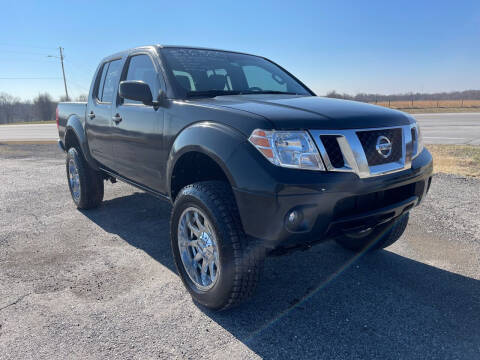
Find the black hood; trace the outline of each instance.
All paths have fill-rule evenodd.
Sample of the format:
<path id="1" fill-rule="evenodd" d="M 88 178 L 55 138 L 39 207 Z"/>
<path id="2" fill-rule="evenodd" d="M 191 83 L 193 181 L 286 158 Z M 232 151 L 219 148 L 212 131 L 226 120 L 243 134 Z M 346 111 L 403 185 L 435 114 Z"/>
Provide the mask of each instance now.
<path id="1" fill-rule="evenodd" d="M 271 121 L 275 129 L 336 129 L 369 128 L 409 125 L 413 120 L 407 114 L 383 107 L 352 101 L 311 96 L 261 95 L 253 95 L 219 96 L 215 98 L 194 101 L 210 106 L 236 109 L 262 116 Z"/>

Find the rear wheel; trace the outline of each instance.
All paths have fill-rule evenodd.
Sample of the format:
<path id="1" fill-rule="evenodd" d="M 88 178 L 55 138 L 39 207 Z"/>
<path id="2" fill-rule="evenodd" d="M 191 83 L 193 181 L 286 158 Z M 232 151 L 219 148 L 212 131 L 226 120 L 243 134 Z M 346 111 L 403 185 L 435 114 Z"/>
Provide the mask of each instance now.
<path id="1" fill-rule="evenodd" d="M 407 226 L 409 218 L 409 213 L 407 213 L 389 223 L 366 231 L 346 234 L 336 239 L 336 242 L 345 248 L 355 251 L 376 250 L 385 248 L 391 245 L 401 237 Z"/>
<path id="2" fill-rule="evenodd" d="M 171 220 L 171 245 L 177 269 L 184 284 L 195 301 L 211 309 L 220 310 L 232 307 L 249 298 L 253 293 L 257 285 L 263 266 L 265 250 L 260 244 L 246 236 L 243 231 L 233 194 L 228 184 L 216 181 L 208 181 L 189 185 L 182 189 L 177 197 L 173 208 Z"/>
<path id="3" fill-rule="evenodd" d="M 101 173 L 91 168 L 85 160 L 82 155 L 75 147 L 71 147 L 67 152 L 66 167 L 68 183 L 72 198 L 78 209 L 88 209 L 98 207 L 102 202 L 104 194 L 104 187 L 103 178 Z"/>

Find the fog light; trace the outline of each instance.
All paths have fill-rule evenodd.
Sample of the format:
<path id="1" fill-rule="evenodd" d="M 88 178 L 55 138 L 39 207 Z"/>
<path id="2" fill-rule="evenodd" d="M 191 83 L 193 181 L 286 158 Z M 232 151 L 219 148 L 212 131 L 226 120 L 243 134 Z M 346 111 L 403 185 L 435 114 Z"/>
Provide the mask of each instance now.
<path id="1" fill-rule="evenodd" d="M 296 232 L 304 230 L 305 225 L 303 208 L 297 207 L 295 209 L 291 209 L 291 210 L 287 212 L 284 218 L 284 223 L 287 230 L 291 232 Z"/>
<path id="2" fill-rule="evenodd" d="M 290 224 L 295 224 L 299 217 L 298 213 L 295 210 L 291 212 L 290 213 L 288 217 L 288 220 Z"/>

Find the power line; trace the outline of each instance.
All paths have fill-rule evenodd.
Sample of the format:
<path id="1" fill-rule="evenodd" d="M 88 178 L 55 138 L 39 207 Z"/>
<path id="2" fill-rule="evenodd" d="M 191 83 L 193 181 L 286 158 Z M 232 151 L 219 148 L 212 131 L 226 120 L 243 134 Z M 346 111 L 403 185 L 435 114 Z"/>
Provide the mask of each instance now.
<path id="1" fill-rule="evenodd" d="M 1 80 L 31 80 L 48 79 L 61 79 L 61 77 L 0 77 Z"/>
<path id="2" fill-rule="evenodd" d="M 47 47 L 35 45 L 31 45 L 27 44 L 20 45 L 17 43 L 8 43 L 0 42 L 0 46 L 12 47 L 19 48 L 32 48 L 48 50 L 54 50 L 57 48 L 53 47 Z"/>
<path id="3" fill-rule="evenodd" d="M 14 57 L 10 56 L 0 57 L 0 61 L 3 61 L 8 60 L 9 62 L 13 62 L 17 63 L 20 62 L 37 63 L 41 61 L 44 62 L 50 61 L 51 60 L 46 57 L 36 57 L 38 56 L 33 57 L 27 56 L 29 57 L 22 57 L 18 55 Z"/>
<path id="4" fill-rule="evenodd" d="M 70 77 L 69 79 L 69 83 L 70 83 L 76 86 L 78 88 L 83 90 L 81 91 L 87 91 L 88 93 L 89 89 L 88 88 L 82 85 L 75 81 L 72 81 Z"/>
<path id="5" fill-rule="evenodd" d="M 0 52 L 5 53 L 21 54 L 28 55 L 46 56 L 48 56 L 48 54 L 44 53 L 33 52 L 27 51 L 9 50 L 3 50 Z"/>

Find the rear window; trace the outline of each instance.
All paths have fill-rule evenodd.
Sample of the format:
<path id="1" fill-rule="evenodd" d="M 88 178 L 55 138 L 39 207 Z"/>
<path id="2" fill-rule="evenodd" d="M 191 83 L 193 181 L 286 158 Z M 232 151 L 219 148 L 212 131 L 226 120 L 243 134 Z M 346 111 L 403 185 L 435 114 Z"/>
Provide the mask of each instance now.
<path id="1" fill-rule="evenodd" d="M 101 71 L 99 76 L 101 76 L 97 81 L 98 85 L 95 90 L 95 97 L 98 101 L 103 102 L 111 103 L 113 98 L 114 93 L 119 81 L 121 69 L 121 59 L 104 63 Z"/>
<path id="2" fill-rule="evenodd" d="M 96 83 L 97 84 L 94 93 L 94 97 L 99 101 L 101 101 L 103 90 L 105 76 L 108 68 L 109 63 L 102 64 L 102 68 L 97 78 Z"/>
<path id="3" fill-rule="evenodd" d="M 102 97 L 101 96 L 100 101 L 104 102 L 111 103 L 118 85 L 122 69 L 121 64 L 121 59 L 115 60 L 110 62 L 108 67 L 104 81 Z"/>

